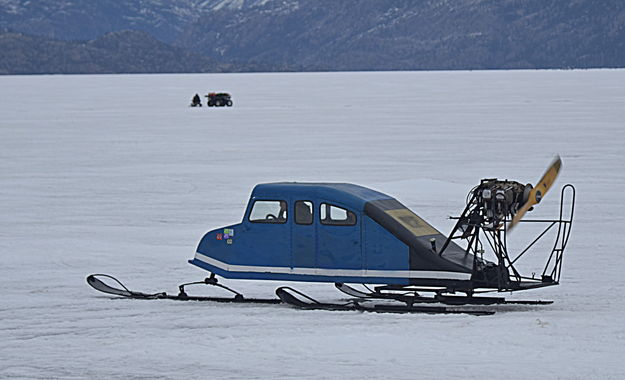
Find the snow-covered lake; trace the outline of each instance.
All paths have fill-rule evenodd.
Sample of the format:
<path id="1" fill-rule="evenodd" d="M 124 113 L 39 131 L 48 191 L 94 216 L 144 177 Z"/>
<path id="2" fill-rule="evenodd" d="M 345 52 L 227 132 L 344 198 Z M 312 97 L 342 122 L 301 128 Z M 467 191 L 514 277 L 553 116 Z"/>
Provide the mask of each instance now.
<path id="1" fill-rule="evenodd" d="M 625 375 L 625 302 L 621 292 L 625 286 L 625 70 L 590 70 L 586 71 L 529 71 L 60 76 L 1 76 L 0 85 L 0 377 L 12 378 L 309 379 L 578 378 L 622 379 Z M 558 152 L 564 161 L 556 187 L 572 182 L 577 188 L 576 219 L 564 261 L 562 285 L 511 297 L 556 300 L 550 306 L 505 308 L 493 316 L 364 314 L 356 312 L 299 311 L 288 307 L 112 299 L 94 291 L 85 284 L 85 275 L 100 272 L 116 275 L 134 290 L 176 292 L 177 283 L 202 279 L 207 273 L 187 263 L 204 231 L 239 221 L 251 190 L 255 183 L 286 180 L 355 182 L 394 195 L 445 233 L 453 226 L 446 217 L 461 212 L 467 192 L 483 178 L 496 177 L 535 183 Z M 231 91 L 235 105 L 231 109 L 188 108 L 193 93 Z M 277 282 L 223 281 L 248 295 L 270 297 Z M 333 300 L 344 298 L 329 284 L 291 284 L 298 288 Z M 556 210 L 557 190 L 553 190 L 533 213 L 544 217 Z M 194 290 L 214 294 L 214 289 Z"/>

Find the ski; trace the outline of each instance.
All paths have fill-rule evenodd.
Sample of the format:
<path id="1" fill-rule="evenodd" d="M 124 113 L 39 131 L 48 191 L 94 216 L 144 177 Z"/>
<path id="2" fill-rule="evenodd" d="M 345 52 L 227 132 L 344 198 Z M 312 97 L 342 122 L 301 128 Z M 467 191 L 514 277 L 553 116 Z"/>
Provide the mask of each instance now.
<path id="1" fill-rule="evenodd" d="M 419 303 L 440 303 L 448 305 L 484 305 L 507 304 L 542 305 L 552 304 L 554 301 L 544 300 L 507 300 L 502 297 L 472 297 L 464 296 L 444 295 L 438 294 L 432 297 L 419 296 L 417 292 L 400 294 L 386 293 L 382 293 L 377 291 L 371 292 L 364 292 L 342 283 L 335 283 L 335 287 L 340 291 L 350 296 L 365 299 L 389 299 L 404 302 L 408 304 Z"/>
<path id="2" fill-rule="evenodd" d="M 340 291 L 350 296 L 358 298 L 369 299 L 382 299 L 400 301 L 408 304 L 419 303 L 434 303 L 440 302 L 431 297 L 421 297 L 418 293 L 410 291 L 406 291 L 403 293 L 392 293 L 370 292 L 365 292 L 361 291 L 343 283 L 335 283 L 335 287 Z"/>
<path id="3" fill-rule="evenodd" d="M 190 283 L 179 286 L 181 291 L 178 295 L 167 294 L 166 292 L 152 293 L 147 293 L 132 291 L 130 290 L 118 280 L 112 276 L 104 274 L 93 274 L 86 277 L 87 283 L 94 289 L 103 293 L 119 296 L 126 298 L 148 300 L 163 299 L 185 301 L 205 301 L 227 303 L 246 303 L 269 304 L 277 304 L 281 303 L 280 299 L 274 298 L 270 299 L 250 298 L 245 298 L 242 294 L 234 292 L 235 294 L 231 297 L 197 296 L 193 296 L 187 295 L 184 291 L 184 286 L 192 284 L 204 283 L 210 285 L 216 285 L 206 281 Z M 110 286 L 99 278 L 107 278 L 119 284 L 121 288 Z M 223 286 L 218 286 L 224 288 Z"/>
<path id="4" fill-rule="evenodd" d="M 295 289 L 288 287 L 281 287 L 276 290 L 276 294 L 282 302 L 303 309 L 314 310 L 345 311 L 356 310 L 355 305 L 355 301 L 349 301 L 343 304 L 325 303 L 320 302 Z"/>
<path id="5" fill-rule="evenodd" d="M 425 306 L 403 305 L 377 304 L 364 304 L 354 300 L 343 303 L 328 303 L 320 302 L 309 296 L 295 289 L 288 287 L 281 287 L 276 290 L 276 295 L 285 303 L 299 309 L 310 310 L 343 311 L 354 311 L 384 313 L 412 313 L 435 314 L 459 314 L 482 315 L 492 315 L 496 312 L 489 310 L 466 310 L 450 308 L 442 306 Z"/>

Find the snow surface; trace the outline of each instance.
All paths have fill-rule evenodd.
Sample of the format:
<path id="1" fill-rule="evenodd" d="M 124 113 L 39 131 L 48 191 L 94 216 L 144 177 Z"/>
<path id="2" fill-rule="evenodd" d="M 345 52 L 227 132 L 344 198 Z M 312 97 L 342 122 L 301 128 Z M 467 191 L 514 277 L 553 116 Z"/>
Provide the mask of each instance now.
<path id="1" fill-rule="evenodd" d="M 400 379 L 479 378 L 623 378 L 625 374 L 625 304 L 621 292 L 625 285 L 624 226 L 625 156 L 625 70 L 592 70 L 584 71 L 530 71 L 61 76 L 0 76 L 0 255 L 0 378 L 219 378 Z M 461 212 L 467 191 L 487 176 L 535 183 L 557 152 L 563 157 L 563 168 L 557 184 L 574 183 L 579 195 L 573 234 L 566 253 L 561 286 L 512 295 L 517 298 L 555 300 L 554 305 L 538 307 L 501 307 L 495 316 L 366 314 L 355 312 L 298 311 L 288 307 L 113 299 L 95 292 L 84 283 L 87 273 L 113 273 L 133 290 L 176 292 L 177 283 L 202 279 L 207 273 L 187 263 L 204 231 L 240 220 L 250 191 L 256 183 L 282 180 L 355 182 L 394 195 L 445 233 L 452 227 L 446 217 Z M 231 91 L 236 106 L 229 109 L 188 108 L 193 93 Z M 272 296 L 278 282 L 223 281 L 250 296 Z M 343 299 L 331 284 L 292 284 L 323 299 Z M 552 191 L 532 214 L 545 218 L 557 209 L 557 191 Z M 195 294 L 215 294 L 215 289 L 195 289 Z M 519 226 L 519 239 L 530 235 Z"/>

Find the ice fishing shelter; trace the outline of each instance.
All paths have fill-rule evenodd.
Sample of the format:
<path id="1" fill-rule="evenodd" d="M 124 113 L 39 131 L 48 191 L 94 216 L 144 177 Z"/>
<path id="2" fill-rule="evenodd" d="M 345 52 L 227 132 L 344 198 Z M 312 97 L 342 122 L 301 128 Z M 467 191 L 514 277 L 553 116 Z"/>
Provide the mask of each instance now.
<path id="1" fill-rule="evenodd" d="M 451 241 L 442 254 L 440 250 L 446 242 L 446 237 L 394 198 L 369 188 L 347 183 L 281 183 L 258 184 L 253 190 L 241 223 L 220 228 L 206 233 L 200 242 L 194 258 L 190 263 L 226 278 L 308 281 L 434 286 L 461 287 L 471 279 L 475 257 Z"/>

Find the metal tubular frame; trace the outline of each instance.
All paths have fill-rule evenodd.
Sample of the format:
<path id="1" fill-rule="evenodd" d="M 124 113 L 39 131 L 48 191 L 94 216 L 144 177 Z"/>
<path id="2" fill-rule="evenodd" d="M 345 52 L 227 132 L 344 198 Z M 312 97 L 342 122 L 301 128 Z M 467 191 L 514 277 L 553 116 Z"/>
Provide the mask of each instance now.
<path id="1" fill-rule="evenodd" d="M 573 185 L 567 184 L 561 188 L 559 217 L 555 219 L 529 220 L 520 220 L 524 223 L 542 223 L 547 225 L 544 230 L 512 259 L 509 254 L 507 240 L 508 224 L 512 219 L 505 219 L 499 226 L 486 226 L 481 221 L 471 222 L 470 215 L 482 215 L 477 203 L 475 190 L 461 216 L 450 218 L 458 220 L 440 252 L 444 256 L 445 250 L 452 240 L 460 239 L 467 242 L 466 253 L 474 254 L 474 262 L 472 280 L 476 287 L 492 287 L 500 291 L 509 291 L 554 285 L 559 283 L 561 273 L 563 254 L 569 240 L 573 219 L 575 200 L 575 189 Z M 540 278 L 522 276 L 513 265 L 547 234 L 554 226 L 558 226 L 554 243 Z M 484 244 L 481 240 L 485 240 L 497 259 L 496 266 L 496 279 L 493 278 L 492 268 L 488 274 L 483 267 Z M 570 210 L 565 214 L 565 199 L 570 202 Z"/>

